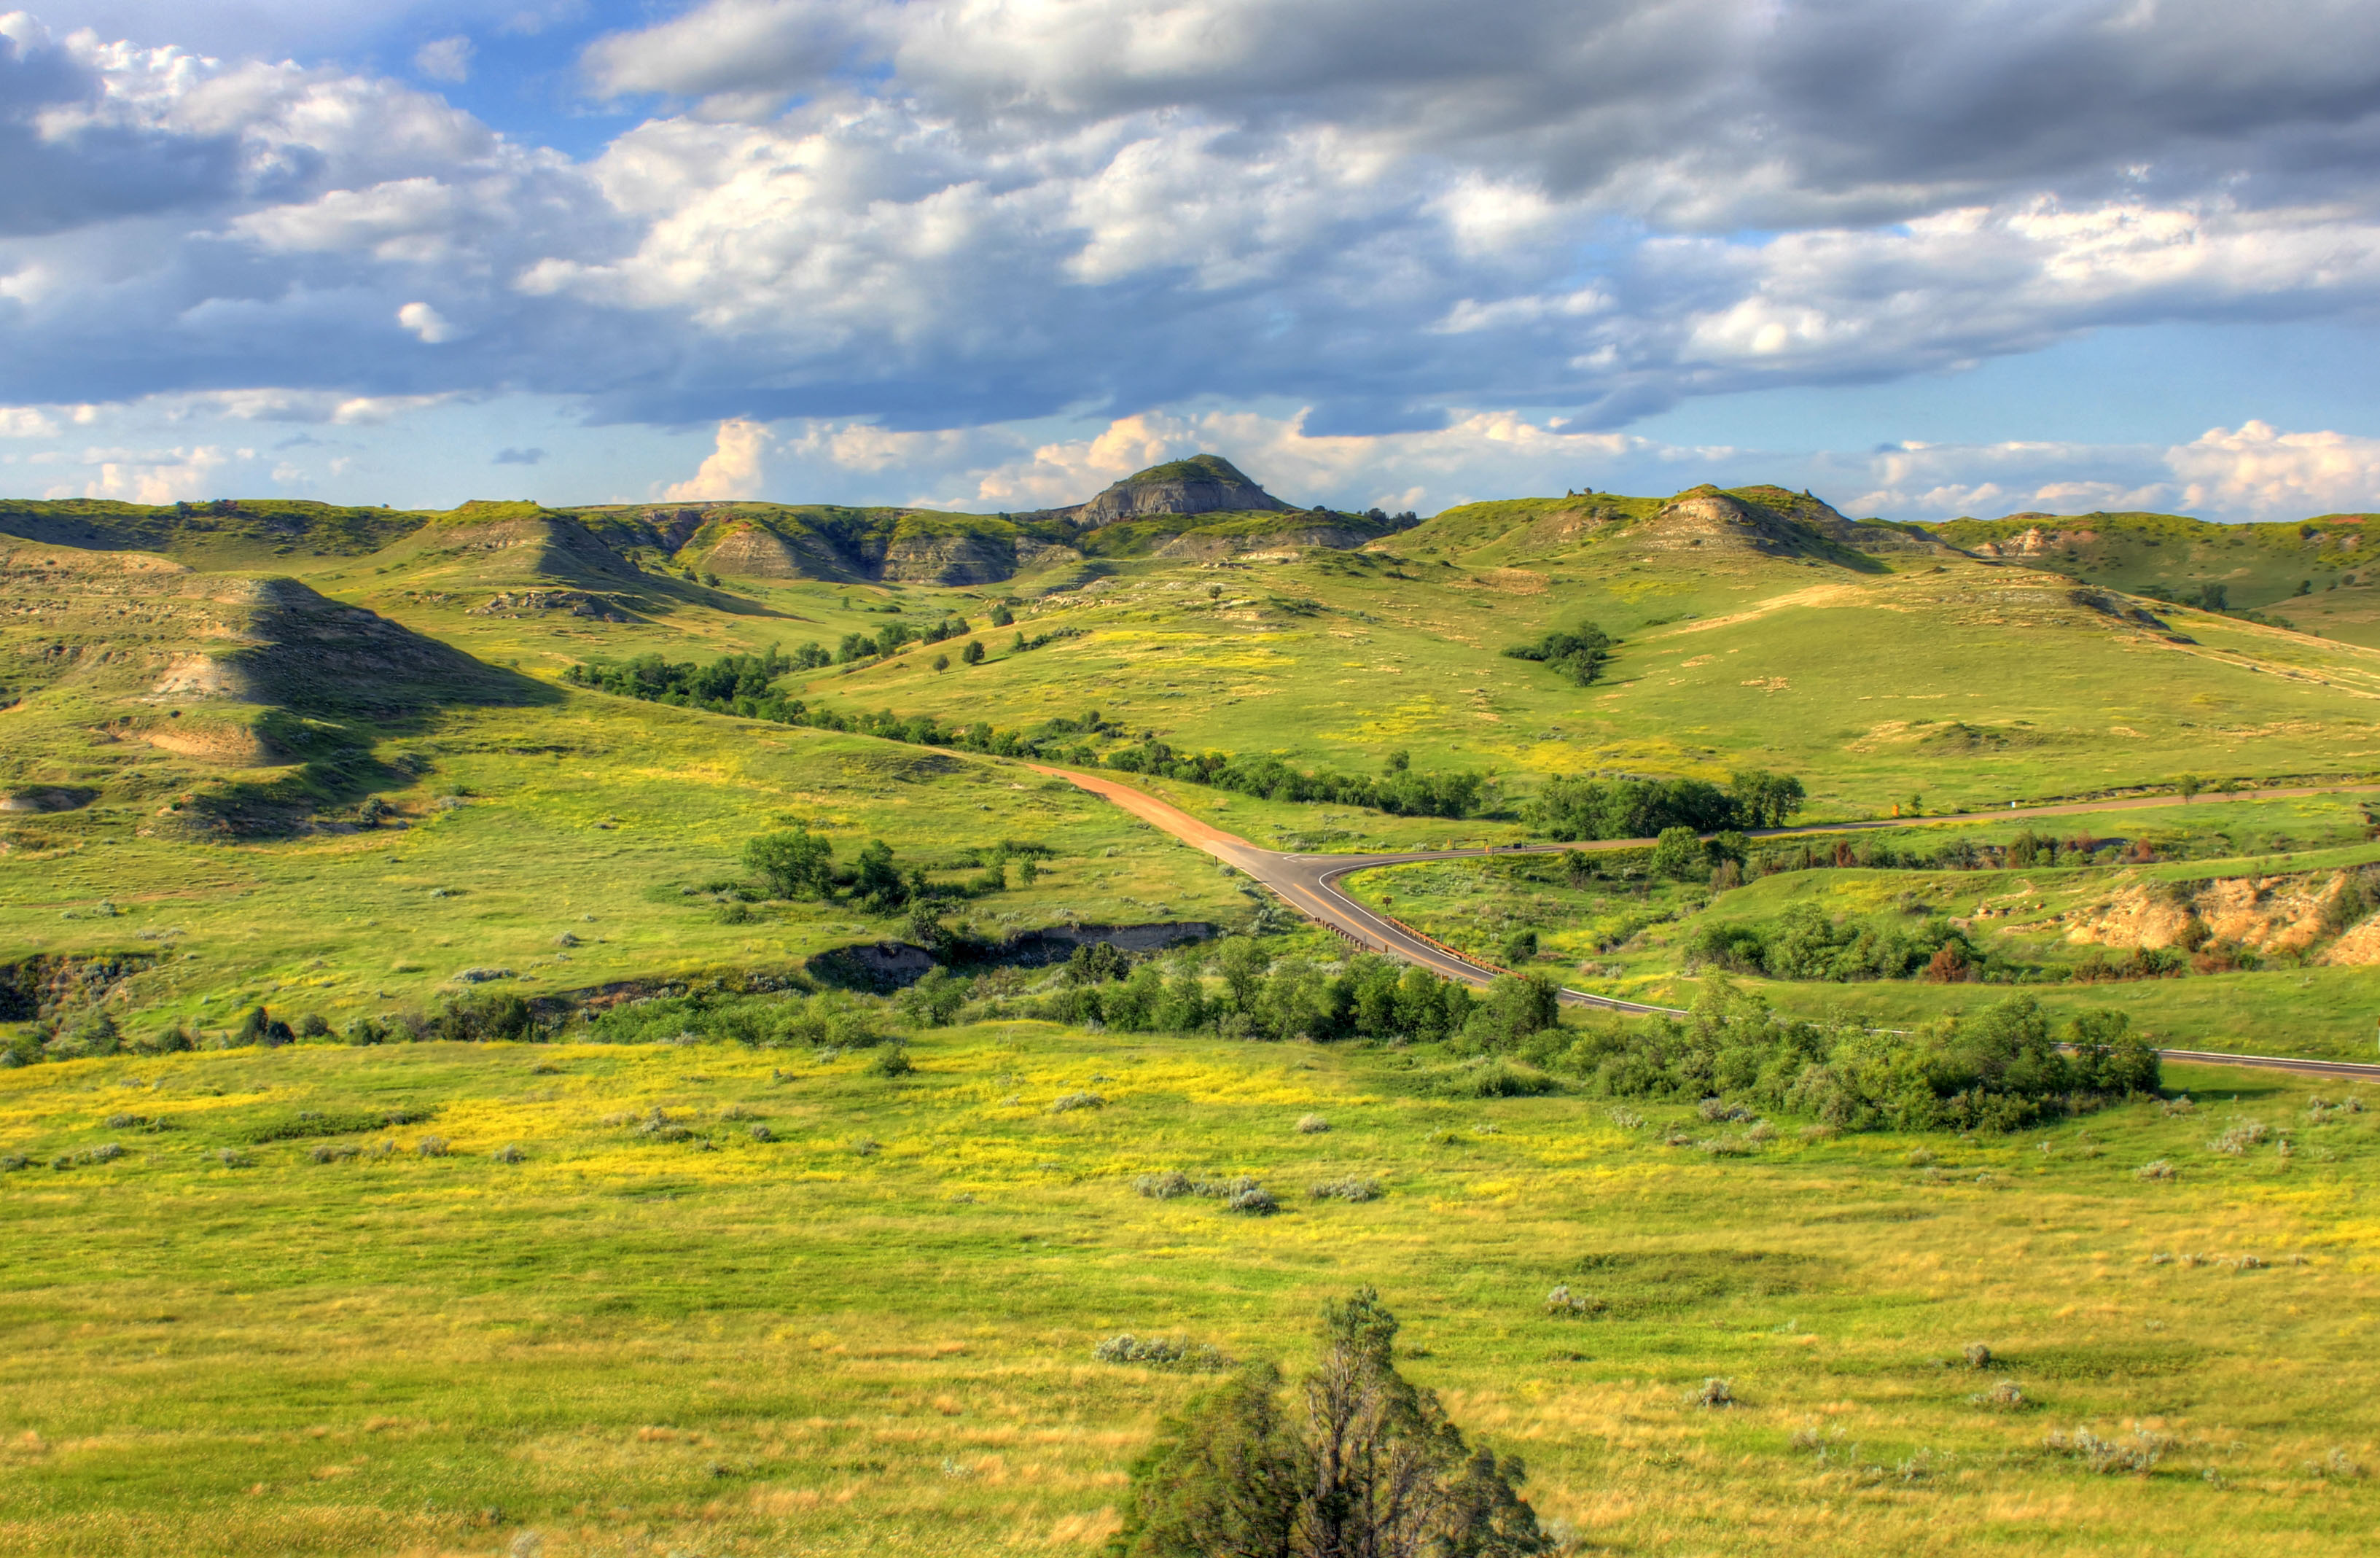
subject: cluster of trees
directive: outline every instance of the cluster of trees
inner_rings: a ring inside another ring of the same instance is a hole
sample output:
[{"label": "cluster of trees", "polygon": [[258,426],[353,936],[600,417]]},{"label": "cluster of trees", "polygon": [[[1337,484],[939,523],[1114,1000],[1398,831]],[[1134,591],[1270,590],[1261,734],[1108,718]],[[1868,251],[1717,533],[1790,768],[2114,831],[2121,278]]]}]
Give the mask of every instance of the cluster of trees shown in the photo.
[{"label": "cluster of trees", "polygon": [[872,636],[853,632],[843,635],[833,657],[834,663],[844,663],[892,655],[913,641],[931,645],[966,635],[972,628],[963,617],[952,615],[918,632],[901,621],[888,624]]},{"label": "cluster of trees", "polygon": [[1220,752],[1197,754],[1176,749],[1162,741],[1150,741],[1141,746],[1109,751],[1104,765],[1116,770],[1200,784],[1278,801],[1319,803],[1364,807],[1393,814],[1458,819],[1473,814],[1489,796],[1489,786],[1479,775],[1464,772],[1416,773],[1404,764],[1392,762],[1390,773],[1378,777],[1338,773],[1328,770],[1303,772],[1272,756],[1244,757]]},{"label": "cluster of trees", "polygon": [[1154,1445],[1133,1466],[1123,1523],[1109,1550],[1118,1558],[1532,1558],[1555,1548],[1519,1491],[1527,1477],[1524,1463],[1467,1441],[1433,1392],[1405,1382],[1392,1362],[1398,1322],[1371,1288],[1324,1307],[1316,1365],[1284,1406],[1285,1382],[1271,1364],[1250,1365],[1165,1422]]},{"label": "cluster of trees", "polygon": [[901,870],[892,846],[877,838],[861,846],[847,868],[836,865],[832,839],[799,827],[753,837],[747,844],[742,863],[759,877],[771,898],[833,900],[839,890],[877,914],[928,909],[947,900],[990,895],[1008,890],[1007,867],[1014,859],[1023,883],[1030,886],[1039,876],[1038,859],[1051,853],[1047,846],[1009,841],[969,853],[964,863],[978,868],[978,874],[962,884],[934,883],[922,865]]},{"label": "cluster of trees", "polygon": [[1457,1041],[1480,1050],[1505,1049],[1559,1021],[1558,988],[1542,977],[1504,977],[1476,998],[1464,984],[1372,955],[1358,955],[1335,975],[1304,958],[1275,961],[1261,941],[1233,936],[1217,944],[1211,959],[1223,989],[1209,993],[1203,978],[1209,955],[1203,952],[1174,959],[1171,975],[1158,960],[1133,965],[1110,949],[1082,949],[1069,967],[1067,986],[1039,1000],[1030,1014],[1052,1021],[1098,1024],[1120,1031],[1197,1033],[1261,1041],[1372,1039],[1385,1041]]},{"label": "cluster of trees", "polygon": [[1957,837],[1932,848],[1872,834],[1790,843],[1761,849],[1752,864],[1760,876],[1805,870],[1858,869],[1924,870],[1963,870],[2089,865],[2110,851],[2130,847],[2125,858],[2144,861],[2156,858],[2148,840],[2102,840],[2084,834],[2063,840],[2026,830],[2002,846]]},{"label": "cluster of trees", "polygon": [[1549,781],[1528,809],[1528,820],[1541,833],[1560,841],[1655,837],[1674,827],[1697,834],[1731,830],[1781,826],[1805,804],[1805,791],[1798,778],[1756,770],[1732,773],[1727,789],[1695,779],[1559,777]]},{"label": "cluster of trees", "polygon": [[1816,905],[1804,903],[1791,906],[1774,925],[1706,923],[1685,949],[1688,966],[1711,965],[1730,971],[1784,980],[1835,981],[1902,979],[1921,974],[1931,982],[1958,982],[1985,976],[1988,957],[1946,919],[1933,917],[1913,927],[1879,926],[1852,919],[1831,919]]},{"label": "cluster of trees", "polygon": [[[786,708],[786,700],[771,686],[776,679],[795,671],[828,664],[828,658],[816,643],[807,643],[791,656],[773,647],[761,654],[729,654],[704,665],[669,662],[658,653],[647,653],[620,663],[574,663],[564,672],[564,679],[577,686],[647,700],[733,712]],[[763,712],[757,717],[778,718],[779,714]]]},{"label": "cluster of trees", "polygon": [[1575,632],[1551,631],[1536,643],[1511,647],[1502,651],[1508,657],[1544,663],[1583,688],[1596,680],[1604,663],[1609,658],[1614,641],[1595,623],[1583,623]]},{"label": "cluster of trees", "polygon": [[1781,1020],[1759,999],[1714,980],[1688,1017],[1608,1023],[1585,1031],[1543,1032],[1516,1047],[1524,1059],[1579,1078],[1589,1089],[1609,1095],[1670,1100],[1731,1099],[1759,1108],[1803,1114],[1845,1129],[2018,1129],[2159,1089],[2158,1054],[2117,1011],[2084,1011],[2057,1029],[2033,999],[2014,996],[1965,1017],[1946,1017],[1907,1035],[1866,1029],[1848,1021],[1819,1023]]}]

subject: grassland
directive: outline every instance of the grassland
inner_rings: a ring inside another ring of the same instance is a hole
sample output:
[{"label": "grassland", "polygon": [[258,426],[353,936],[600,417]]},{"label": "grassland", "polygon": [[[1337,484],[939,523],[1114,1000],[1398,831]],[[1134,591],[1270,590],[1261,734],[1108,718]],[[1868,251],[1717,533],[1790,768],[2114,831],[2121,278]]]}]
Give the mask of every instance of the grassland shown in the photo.
[{"label": "grassland", "polygon": [[[912,1075],[878,1076],[870,1053],[710,1045],[326,1045],[56,1061],[1,1072],[0,1317],[0,1552],[1087,1552],[1112,1530],[1126,1463],[1197,1380],[1094,1361],[1101,1338],[1160,1332],[1293,1364],[1319,1300],[1369,1281],[1405,1320],[1406,1369],[1535,1473],[1530,1492],[1577,1551],[2295,1553],[2341,1550],[2372,1526],[2380,1427],[2359,1378],[2374,1295],[2374,1113],[2309,1112],[2343,1085],[2177,1068],[2194,1114],[2143,1101],[2009,1138],[1827,1137],[1795,1119],[1731,1157],[1691,1112],[1576,1096],[1461,1100],[1468,1062],[1422,1046],[1265,1046],[990,1021],[911,1034]],[[905,933],[851,901],[744,902],[744,841],[791,825],[892,843],[986,940],[1055,924],[1254,920],[1245,882],[1096,799],[1017,764],[588,693],[560,682],[571,663],[655,652],[681,662],[966,615],[989,659],[936,672],[929,649],[808,676],[810,701],[1020,727],[1096,708],[1140,736],[1373,773],[1390,758],[1493,773],[1496,815],[1414,820],[1147,783],[1260,846],[1342,851],[1523,838],[1524,799],[1551,774],[1798,773],[1827,820],[2240,780],[2380,773],[2380,653],[2182,609],[2148,623],[2055,569],[1965,558],[1901,533],[1779,552],[1664,530],[1660,503],[1600,496],[1471,505],[1357,551],[1211,563],[1120,554],[966,589],[734,577],[710,584],[635,513],[558,526],[531,504],[433,517],[343,510],[312,533],[260,512],[223,531],[170,523],[0,543],[1,783],[28,806],[0,818],[0,962],[105,956],[128,971],[99,995],[131,1036],[179,1023],[217,1042],[253,1004],[342,1025],[486,988],[536,996],[802,970],[815,955]],[[2070,967],[2070,917],[2216,875],[2296,880],[2380,860],[2356,801],[2219,798],[2177,811],[2059,818],[2057,831],[2155,844],[2156,863],[2029,870],[1789,870],[1725,892],[1611,870],[1579,884],[1545,857],[1370,872],[1354,885],[1459,945],[1532,927],[1565,982],[1683,1003],[1699,986],[1683,948],[1710,921],[1773,924],[1797,905],[1881,921],[1920,900],[2028,967]],[[2358,1056],[2373,970],[2271,960],[2259,971],[2023,991],[2055,1009],[2112,1004],[2168,1043]],[[1854,1010],[1892,1026],[2005,997],[2004,986],[1747,980],[1784,1011]],[[1583,689],[1500,651],[1589,618],[1624,639],[1606,678]],[[1260,1176],[1289,1208],[1267,1220],[1133,1193],[1139,1173]],[[1013,838],[1050,851],[1038,882],[960,896],[980,851]],[[2047,1440],[2081,1430],[2162,1450],[2146,1475],[2100,1475]],[[1376,1177],[1378,1201],[1312,1200],[1310,1184]],[[187,574],[125,555],[128,540],[230,572]],[[1601,1302],[1587,1319],[1544,1312],[1556,1283]],[[1732,1380],[1739,1409],[1686,1405],[1706,1377]],[[2208,1145],[2250,1119],[2267,1134],[2236,1157]],[[2023,821],[1956,830],[2004,844]],[[657,1107],[690,1136],[640,1134]]]},{"label": "grassland", "polygon": [[1238,923],[1253,907],[1207,859],[1073,788],[1007,763],[942,758],[862,737],[776,727],[582,694],[549,710],[455,714],[382,754],[409,782],[384,792],[392,820],[379,828],[202,846],[157,832],[149,809],[103,804],[10,829],[8,870],[0,872],[0,922],[18,955],[130,953],[157,958],[119,997],[140,1024],[183,1021],[219,1030],[253,1002],[331,1019],[428,1006],[466,968],[510,969],[505,988],[539,994],[746,967],[787,970],[825,949],[896,934],[901,927],[840,902],[739,906],[732,920],[711,885],[745,878],[740,854],[747,838],[795,824],[827,831],[845,860],[870,837],[893,842],[901,862],[955,881],[965,853],[1015,837],[1055,850],[1038,883],[964,904],[956,919],[992,938],[1062,920],[1119,925],[1181,919]]},{"label": "grassland", "polygon": [[[1405,1368],[1492,1443],[1527,1457],[1536,1506],[1584,1550],[1690,1553],[1942,1552],[2289,1553],[2345,1551],[2371,1526],[2380,1419],[2358,1389],[2374,1292],[2374,1113],[2308,1117],[2305,1086],[2265,1077],[2178,1072],[2194,1114],[2139,1103],[2036,1133],[1973,1141],[1782,1136],[1747,1159],[1658,1145],[1676,1109],[1629,1115],[1575,1097],[1456,1102],[1431,1095],[1427,1053],[1130,1039],[1005,1023],[922,1036],[913,1077],[891,1082],[841,1059],[710,1047],[333,1047],[78,1062],[0,1074],[0,1146],[33,1161],[3,1180],[0,1552],[501,1552],[535,1529],[546,1553],[1089,1551],[1113,1528],[1125,1462],[1196,1380],[1094,1362],[1092,1345],[1115,1332],[1173,1334],[1293,1364],[1318,1301],[1368,1281],[1404,1318]],[[1257,1221],[1133,1194],[1134,1175],[1170,1168],[1254,1174],[1284,1193],[1285,1214]],[[2096,1475],[2045,1441],[2077,1430],[2166,1443],[2150,1475]],[[302,1115],[405,1108],[431,1117],[394,1132],[260,1143]],[[1372,1204],[1307,1201],[1305,1185],[1354,1172],[1384,1183]],[[2286,1132],[2235,1158],[2206,1144],[2244,1118]],[[1550,1319],[1541,1302],[1558,1282],[1604,1306],[1589,1319]],[[672,1145],[640,1138],[630,1124],[658,1107],[698,1134]],[[1685,1395],[1709,1376],[1731,1380],[1740,1408],[1698,1411]],[[1050,1113],[1055,1099],[1085,1089],[1106,1107]],[[114,1141],[115,1162],[45,1166]],[[2006,1379],[2024,1406],[1975,1404]]]}]

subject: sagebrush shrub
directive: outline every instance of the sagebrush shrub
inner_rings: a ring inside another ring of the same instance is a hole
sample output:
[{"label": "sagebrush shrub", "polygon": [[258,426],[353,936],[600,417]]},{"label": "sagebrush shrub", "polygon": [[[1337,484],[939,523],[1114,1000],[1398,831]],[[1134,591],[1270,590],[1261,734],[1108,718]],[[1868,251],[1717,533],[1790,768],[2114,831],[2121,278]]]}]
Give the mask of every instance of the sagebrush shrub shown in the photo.
[{"label": "sagebrush shrub", "polygon": [[2147,1180],[2171,1180],[2177,1177],[2177,1172],[2169,1161],[2160,1159],[2145,1163],[2135,1171],[2136,1177]]},{"label": "sagebrush shrub", "polygon": [[2095,1473],[2106,1475],[2148,1475],[2173,1443],[2168,1438],[2139,1430],[2126,1441],[2104,1439],[2080,1427],[2071,1435],[2054,1433],[2046,1437],[2044,1446],[2053,1452],[2068,1454]]},{"label": "sagebrush shrub", "polygon": [[635,1127],[637,1134],[653,1140],[667,1142],[686,1141],[695,1134],[690,1128],[674,1121],[660,1106],[656,1106]]},{"label": "sagebrush shrub", "polygon": [[1270,1216],[1281,1210],[1278,1200],[1268,1191],[1252,1180],[1245,1180],[1235,1187],[1226,1200],[1223,1209],[1228,1213],[1251,1216]]},{"label": "sagebrush shrub", "polygon": [[1087,1091],[1080,1091],[1061,1096],[1052,1102],[1047,1112],[1054,1114],[1072,1112],[1079,1110],[1105,1108],[1107,1102],[1101,1095]]},{"label": "sagebrush shrub", "polygon": [[1557,1285],[1548,1294],[1543,1306],[1546,1313],[1555,1318],[1580,1318],[1600,1311],[1606,1307],[1601,1299],[1592,1295],[1573,1292],[1566,1284]]},{"label": "sagebrush shrub", "polygon": [[1163,1200],[1190,1196],[1195,1193],[1195,1184],[1188,1175],[1179,1171],[1170,1171],[1160,1174],[1147,1174],[1137,1176],[1134,1183],[1134,1189],[1141,1196]]},{"label": "sagebrush shrub", "polygon": [[1300,1134],[1318,1134],[1326,1132],[1330,1128],[1328,1120],[1318,1114],[1309,1114],[1298,1119],[1293,1126],[1294,1131]]},{"label": "sagebrush shrub", "polygon": [[434,1135],[423,1137],[419,1142],[416,1150],[422,1158],[442,1158],[449,1155],[450,1145],[446,1138]]},{"label": "sagebrush shrub", "polygon": [[516,1164],[526,1161],[526,1152],[516,1143],[508,1143],[493,1150],[492,1157],[495,1162],[509,1164]]},{"label": "sagebrush shrub", "polygon": [[1209,1344],[1191,1342],[1182,1337],[1136,1337],[1130,1333],[1120,1333],[1096,1345],[1093,1356],[1099,1361],[1183,1372],[1220,1372],[1232,1367],[1232,1359]]},{"label": "sagebrush shrub", "polygon": [[1351,1175],[1338,1180],[1316,1184],[1309,1188],[1311,1197],[1318,1199],[1337,1199],[1351,1202],[1366,1202],[1378,1199],[1383,1192],[1378,1180]]},{"label": "sagebrush shrub", "polygon": [[2241,1157],[2252,1148],[2267,1138],[2271,1131],[2263,1122],[2252,1119],[2235,1122],[2218,1137],[2207,1144],[2209,1150],[2219,1154]]},{"label": "sagebrush shrub", "polygon": [[1730,1408],[1740,1404],[1731,1390],[1731,1382],[1725,1379],[1713,1377],[1706,1380],[1701,1386],[1690,1394],[1688,1398],[1691,1405],[1706,1409]]}]

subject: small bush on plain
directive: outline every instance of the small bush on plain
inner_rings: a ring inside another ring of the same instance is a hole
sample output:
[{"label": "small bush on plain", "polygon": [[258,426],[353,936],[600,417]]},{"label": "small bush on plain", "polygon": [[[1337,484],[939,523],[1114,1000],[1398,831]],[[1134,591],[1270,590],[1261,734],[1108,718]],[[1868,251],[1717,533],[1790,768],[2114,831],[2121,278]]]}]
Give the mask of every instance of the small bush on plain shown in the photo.
[{"label": "small bush on plain", "polygon": [[1093,1357],[1102,1362],[1139,1366],[1177,1372],[1221,1372],[1232,1367],[1231,1358],[1210,1345],[1175,1337],[1136,1337],[1130,1333],[1120,1333],[1096,1345]]}]

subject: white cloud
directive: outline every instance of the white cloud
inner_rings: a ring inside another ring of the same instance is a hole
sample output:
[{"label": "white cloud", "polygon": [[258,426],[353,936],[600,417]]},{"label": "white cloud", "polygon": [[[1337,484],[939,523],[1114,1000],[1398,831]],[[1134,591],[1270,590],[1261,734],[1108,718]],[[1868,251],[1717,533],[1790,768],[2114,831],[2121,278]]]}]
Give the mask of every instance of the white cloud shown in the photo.
[{"label": "white cloud", "polygon": [[667,499],[686,501],[758,497],[763,486],[763,460],[771,442],[769,432],[759,423],[747,419],[728,419],[718,425],[714,452],[704,459],[692,479],[668,485],[661,494]]},{"label": "white cloud", "polygon": [[[42,438],[55,435],[57,425],[37,407],[0,407],[0,437],[14,438]],[[8,19],[0,16],[0,23]]]},{"label": "white cloud", "polygon": [[461,83],[468,79],[475,47],[468,37],[455,34],[425,43],[415,53],[414,61],[417,71],[428,79],[449,83]]},{"label": "white cloud", "polygon": [[896,433],[864,424],[813,422],[783,444],[787,455],[840,471],[894,472],[910,484],[913,502],[981,511],[1024,511],[1073,504],[1138,469],[1198,452],[1220,452],[1278,496],[1293,503],[1429,510],[1478,495],[1604,485],[1624,466],[1634,475],[1652,468],[1674,490],[1679,467],[1701,470],[1738,457],[1732,449],[1663,446],[1629,434],[1561,429],[1510,411],[1469,411],[1439,430],[1375,435],[1320,435],[1308,432],[1309,410],[1279,413],[1213,410],[1185,414],[1149,413],[1118,418],[1068,438],[1036,438],[1032,427],[987,427],[962,433]]},{"label": "white cloud", "polygon": [[213,495],[214,473],[237,459],[253,458],[252,450],[227,451],[213,444],[161,451],[91,448],[84,451],[82,460],[94,473],[78,491],[72,485],[52,488],[45,495],[52,497],[81,496],[157,505]]},{"label": "white cloud", "polygon": [[2337,432],[2282,432],[2262,420],[2249,420],[2235,431],[2217,428],[2168,452],[2167,458],[2183,486],[2182,502],[2192,509],[2206,508],[2258,518],[2297,517],[2324,512],[2365,511],[2380,508],[2380,439],[2350,436]]},{"label": "white cloud", "polygon": [[402,327],[412,333],[426,344],[439,344],[454,339],[459,332],[432,306],[425,302],[414,301],[404,305],[397,310],[396,318]]},{"label": "white cloud", "polygon": [[[1905,377],[2143,322],[2373,318],[2380,283],[2380,8],[2343,0],[2244,8],[2232,0],[707,0],[587,49],[588,84],[650,113],[583,159],[503,136],[431,91],[355,70],[53,34],[22,18],[1,44],[0,153],[11,183],[0,209],[0,400],[45,404],[177,394],[281,396],[274,418],[504,391],[582,396],[598,420],[680,427],[734,407],[768,424],[839,429],[788,457],[856,476],[993,483],[1002,502],[1068,501],[1106,467],[1099,431],[1012,443],[1018,423],[1093,417],[1132,440],[1210,443],[1211,406],[1267,407],[1247,435],[1293,480],[1335,492],[1360,458],[1402,462],[1378,492],[1439,491],[1506,458],[1514,488],[1587,447],[1573,441],[1696,395]],[[2262,502],[2224,476],[2179,478],[2160,456],[2105,452],[1852,475],[1881,505],[2203,487],[2214,503]],[[461,33],[425,46],[415,68],[457,79],[472,61]],[[532,31],[569,14],[573,0],[468,23]],[[404,36],[437,37],[464,16],[424,7]],[[389,351],[391,318],[437,352]]]}]

